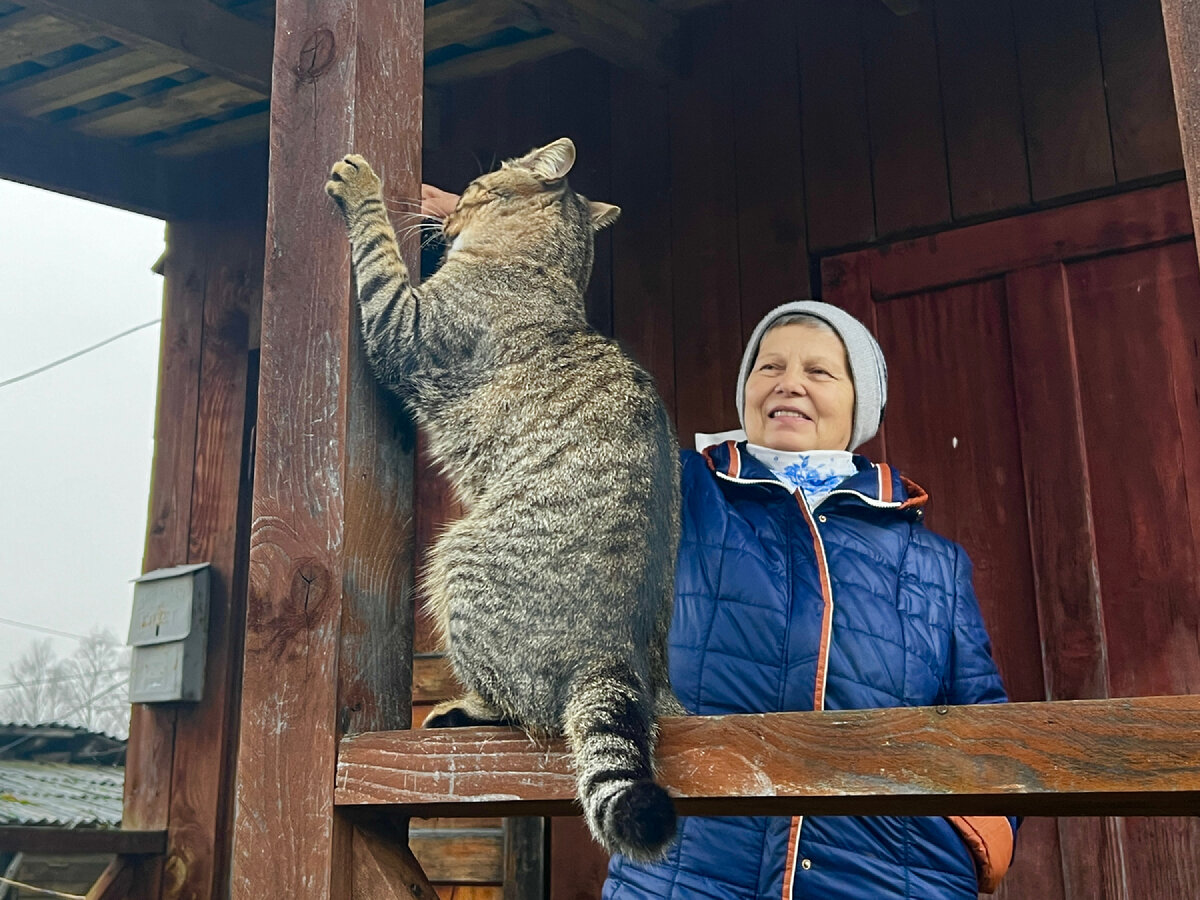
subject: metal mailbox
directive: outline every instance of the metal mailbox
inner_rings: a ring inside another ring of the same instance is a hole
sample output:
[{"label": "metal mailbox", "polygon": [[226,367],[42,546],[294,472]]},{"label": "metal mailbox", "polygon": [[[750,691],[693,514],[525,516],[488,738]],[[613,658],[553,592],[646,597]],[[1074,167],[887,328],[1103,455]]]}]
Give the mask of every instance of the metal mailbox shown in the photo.
[{"label": "metal mailbox", "polygon": [[209,607],[209,563],[201,563],[156,570],[135,579],[133,606],[128,642],[133,647],[130,685],[130,701],[143,703],[200,700],[203,690]]}]

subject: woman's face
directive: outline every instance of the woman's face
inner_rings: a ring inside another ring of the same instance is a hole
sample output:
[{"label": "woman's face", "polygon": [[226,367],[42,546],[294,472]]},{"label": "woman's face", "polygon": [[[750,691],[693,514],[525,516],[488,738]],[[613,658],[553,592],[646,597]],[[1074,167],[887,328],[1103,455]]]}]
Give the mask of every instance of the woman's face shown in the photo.
[{"label": "woman's face", "polygon": [[844,346],[837,334],[802,322],[772,328],[762,337],[756,359],[746,382],[744,410],[745,429],[750,442],[771,449],[793,451],[848,449],[853,425],[855,393]]}]

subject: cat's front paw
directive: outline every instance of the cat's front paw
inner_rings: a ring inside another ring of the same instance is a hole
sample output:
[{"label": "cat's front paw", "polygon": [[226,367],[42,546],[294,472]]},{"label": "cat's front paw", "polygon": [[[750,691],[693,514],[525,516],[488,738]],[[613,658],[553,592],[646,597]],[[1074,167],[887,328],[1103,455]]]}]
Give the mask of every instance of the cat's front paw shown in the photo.
[{"label": "cat's front paw", "polygon": [[351,154],[336,162],[332,168],[329,181],[325,184],[325,190],[337,203],[344,213],[349,214],[371,198],[382,199],[382,181],[363,157],[356,154]]}]

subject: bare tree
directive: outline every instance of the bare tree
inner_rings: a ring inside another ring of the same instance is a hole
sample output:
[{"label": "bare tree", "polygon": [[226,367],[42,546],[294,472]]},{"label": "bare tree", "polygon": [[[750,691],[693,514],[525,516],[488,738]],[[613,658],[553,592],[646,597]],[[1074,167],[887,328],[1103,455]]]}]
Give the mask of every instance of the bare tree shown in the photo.
[{"label": "bare tree", "polygon": [[60,662],[53,650],[49,639],[41,639],[31,643],[26,651],[8,669],[10,682],[0,693],[0,718],[12,722],[31,724],[54,721],[55,716],[66,708],[61,687],[63,676],[58,670]]},{"label": "bare tree", "polygon": [[31,724],[51,722],[75,725],[121,737],[127,733],[129,716],[128,699],[129,651],[107,630],[93,630],[69,657],[59,659],[48,640],[35,641],[23,655],[9,667],[10,683],[0,690],[0,719]]}]

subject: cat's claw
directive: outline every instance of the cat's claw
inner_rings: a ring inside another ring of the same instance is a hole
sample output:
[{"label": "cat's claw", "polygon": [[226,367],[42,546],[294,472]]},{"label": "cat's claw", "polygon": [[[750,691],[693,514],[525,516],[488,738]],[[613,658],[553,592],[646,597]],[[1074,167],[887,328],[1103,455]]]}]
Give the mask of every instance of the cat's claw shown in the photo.
[{"label": "cat's claw", "polygon": [[356,154],[349,154],[334,164],[324,190],[345,210],[353,209],[372,197],[381,197],[382,181],[363,157]]}]

